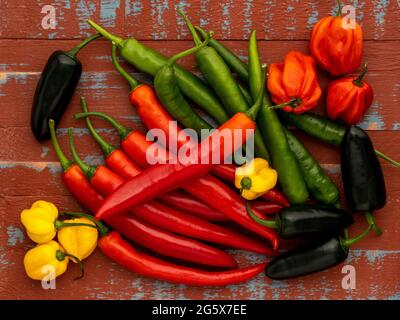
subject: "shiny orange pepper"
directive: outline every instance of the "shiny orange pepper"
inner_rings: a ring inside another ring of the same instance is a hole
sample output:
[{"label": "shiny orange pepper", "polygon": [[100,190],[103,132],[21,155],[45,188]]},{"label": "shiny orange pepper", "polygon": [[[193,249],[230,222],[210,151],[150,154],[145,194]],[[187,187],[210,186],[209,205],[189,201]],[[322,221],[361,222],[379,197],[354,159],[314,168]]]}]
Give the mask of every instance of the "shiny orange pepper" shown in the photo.
[{"label": "shiny orange pepper", "polygon": [[352,77],[347,77],[333,81],[328,87],[326,107],[328,116],[332,119],[340,119],[353,126],[359,122],[373,102],[374,93],[372,87],[367,83],[362,80],[367,70],[367,64],[358,78]]},{"label": "shiny orange pepper", "polygon": [[316,107],[322,92],[318,81],[315,63],[313,58],[298,51],[292,51],[287,54],[283,63],[275,64],[271,64],[269,68],[268,85],[268,89],[274,102],[275,103],[280,104],[297,98],[297,102],[283,108],[284,111],[289,112],[293,112],[297,114],[301,114],[310,110]]},{"label": "shiny orange pepper", "polygon": [[355,72],[359,68],[362,59],[363,43],[363,32],[361,26],[354,21],[354,26],[349,25],[349,17],[342,17],[342,7],[339,0],[339,10],[336,17],[331,16],[323,18],[315,25],[311,34],[310,47],[310,51],[319,66],[330,73],[334,76],[338,76]]}]

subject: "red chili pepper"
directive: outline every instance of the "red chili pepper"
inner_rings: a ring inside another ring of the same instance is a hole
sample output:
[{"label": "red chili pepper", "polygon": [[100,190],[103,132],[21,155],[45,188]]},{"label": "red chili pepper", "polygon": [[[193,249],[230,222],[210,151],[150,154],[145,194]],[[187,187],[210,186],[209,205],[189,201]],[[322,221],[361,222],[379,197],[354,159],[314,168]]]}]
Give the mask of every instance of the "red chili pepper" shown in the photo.
[{"label": "red chili pepper", "polygon": [[[125,236],[146,247],[158,253],[180,259],[206,265],[231,268],[235,268],[236,264],[235,260],[225,252],[191,239],[185,238],[149,225],[132,216],[128,220],[126,215],[121,218],[106,217],[105,221]],[[81,169],[88,177],[95,190],[105,197],[120,187],[125,182],[122,178],[103,166],[91,167],[84,163],[78,156],[73,143],[72,135],[72,131],[69,129],[70,144],[70,148],[74,159]],[[140,208],[140,212],[146,212],[147,207]],[[211,234],[211,229],[207,231]],[[124,225],[127,227],[121,229]],[[174,223],[180,222],[176,220]],[[150,207],[153,204],[149,203]],[[134,213],[137,208],[132,212]]]},{"label": "red chili pepper", "polygon": [[[153,144],[149,141],[147,141],[143,133],[130,131],[117,122],[112,118],[104,114],[95,112],[85,114],[98,116],[110,122],[113,126],[117,128],[121,136],[125,136],[126,138],[121,145],[127,147],[126,151],[131,158],[142,167],[148,168],[149,164],[146,157],[148,155],[147,150]],[[213,183],[215,178],[210,175],[205,175],[198,180],[205,180],[200,187],[194,179],[191,183],[200,188],[208,184],[210,189],[207,188],[203,191],[199,189],[198,193],[202,195],[206,193],[213,195],[219,191],[221,187],[226,188],[230,190],[229,194],[233,192],[237,207],[242,207],[241,213],[245,213],[247,218],[246,225],[251,226],[251,230],[272,241],[275,250],[277,248],[278,242],[277,235],[274,230],[266,228],[262,228],[247,216],[247,212],[245,206],[242,201],[240,196],[233,191],[228,187],[221,182],[218,187]],[[208,199],[201,199],[204,203],[208,204],[213,208],[217,210],[233,221],[239,220],[243,222],[242,219],[238,219],[230,213],[226,214],[223,210],[228,210],[221,203],[221,208],[216,206],[215,201],[212,205],[208,203]],[[168,162],[168,161],[172,155],[160,145],[158,151],[158,156],[160,156]],[[196,188],[187,189],[185,184],[182,188],[199,199]],[[225,203],[233,200],[232,195],[227,199],[221,201]],[[256,214],[262,216],[262,214],[256,212]],[[212,179],[210,183],[207,182]],[[215,187],[217,189],[211,189]]]},{"label": "red chili pepper", "polygon": [[204,203],[198,200],[189,194],[179,191],[172,191],[161,196],[157,199],[161,202],[165,204],[175,208],[179,208],[183,211],[199,218],[203,219],[207,221],[218,222],[222,222],[230,220],[223,215],[214,209],[208,206]]},{"label": "red chili pepper", "polygon": [[[216,176],[223,180],[228,182],[233,183],[235,178],[235,174],[236,166],[234,165],[225,164],[223,165],[219,165],[214,168],[213,167],[212,173]],[[282,192],[275,188],[271,190],[270,190],[261,197],[266,200],[280,205],[284,207],[289,207],[290,205],[288,201]]]},{"label": "red chili pepper", "polygon": [[53,120],[49,120],[49,126],[52,144],[57,155],[62,169],[63,170],[62,179],[64,183],[68,189],[77,200],[81,204],[91,212],[96,212],[99,207],[103,201],[103,197],[100,196],[92,187],[84,174],[79,167],[67,158],[61,149],[56,136],[55,129],[55,124]]},{"label": "red chili pepper", "polygon": [[179,266],[158,259],[137,251],[116,232],[112,232],[99,240],[99,246],[105,255],[114,261],[132,271],[148,277],[191,286],[224,286],[238,283],[246,281],[252,278],[263,271],[267,264],[260,264],[245,268],[228,271],[218,272],[212,272],[197,270],[189,267]]},{"label": "red chili pepper", "polygon": [[347,123],[349,125],[355,125],[360,122],[360,121],[373,102],[374,94],[372,87],[367,83],[362,80],[367,71],[367,64],[358,78],[348,77],[336,80],[331,83],[328,88],[326,107],[327,113],[330,118],[335,120],[340,119]]},{"label": "red chili pepper", "polygon": [[[183,189],[196,197],[213,208],[217,210],[233,221],[237,222],[246,228],[270,240],[275,250],[278,246],[279,240],[275,231],[268,228],[262,228],[249,217],[247,213],[245,202],[236,192],[214,177],[210,175],[206,175],[183,186]],[[149,167],[146,157],[148,147],[153,144],[145,139],[147,138],[141,133],[136,132],[134,134],[135,140],[132,139],[132,145],[136,151],[131,156],[140,165],[144,167]],[[174,156],[160,146],[161,153],[165,154],[167,160]],[[255,210],[255,214],[261,217],[263,216],[261,212]]]},{"label": "red chili pepper", "polygon": [[[105,162],[107,167],[125,180],[135,177],[143,171],[125,152],[120,149],[117,149],[104,140],[96,131],[91,122],[89,116],[85,119],[87,128],[94,139],[99,145],[105,156]],[[174,192],[176,191],[159,196],[161,200],[173,207],[184,211],[209,221],[226,221],[227,219],[223,215],[187,194],[180,192]],[[84,112],[88,112],[86,100],[83,96],[81,99],[81,105]]]},{"label": "red chili pepper", "polygon": [[[251,267],[229,271],[215,272],[209,272],[172,264],[136,251],[127,241],[123,240],[118,232],[114,231],[102,237],[99,242],[99,246],[104,254],[117,263],[126,267],[130,270],[144,276],[177,283],[189,285],[210,286],[221,286],[233,284],[246,281],[252,278],[264,270],[266,264],[261,264]],[[73,165],[73,174],[69,175],[67,180],[71,186],[78,188],[74,189],[79,197],[79,190],[89,197],[85,196],[81,197],[82,203],[86,208],[97,207],[101,205],[103,198],[93,189],[88,180],[81,170],[78,165]],[[67,166],[71,162],[62,152],[55,135],[54,122],[50,126],[52,129],[52,140],[60,160],[63,164],[63,169],[67,170],[72,167]],[[94,197],[89,195],[95,195]]]},{"label": "red chili pepper", "polygon": [[282,208],[283,207],[277,204],[264,201],[252,201],[251,203],[251,207],[253,210],[254,211],[255,210],[265,216],[274,214],[281,210]]},{"label": "red chili pepper", "polygon": [[[180,212],[154,201],[150,202],[136,207],[132,211],[133,214],[145,222],[165,230],[190,237],[232,247],[251,251],[264,254],[275,254],[261,242],[221,226],[218,226]],[[98,192],[105,196],[117,189],[124,181],[121,177],[111,171],[102,165],[96,168],[86,165],[78,156],[73,143],[72,136],[70,133],[70,144],[71,152],[76,162],[81,168],[83,172],[87,173],[93,185]],[[142,222],[132,218],[136,222],[128,221],[124,222],[135,226],[137,236],[134,240],[146,247],[159,251],[160,249],[153,246],[158,245],[157,240],[161,242],[160,234],[166,234],[165,245],[162,249],[164,254],[168,255],[172,253],[168,249],[174,245],[173,240],[180,243],[183,249],[192,243],[191,239],[188,244],[183,238],[173,235],[169,235],[154,228],[146,225]],[[128,230],[129,228],[121,229],[112,224],[115,221],[124,221],[116,219],[106,219],[116,230],[126,235],[122,230]],[[175,250],[172,257],[182,257],[183,251]],[[154,239],[147,239],[145,230],[152,230],[151,234]],[[198,249],[198,242],[193,242],[193,255]],[[208,250],[208,254],[216,254],[209,251],[209,245],[201,250],[204,251]],[[213,258],[213,263],[218,263],[217,259]],[[221,251],[217,249],[217,253],[221,255]],[[170,241],[170,247],[166,246]],[[222,258],[226,258],[224,253]],[[200,259],[197,255],[195,258]]]}]

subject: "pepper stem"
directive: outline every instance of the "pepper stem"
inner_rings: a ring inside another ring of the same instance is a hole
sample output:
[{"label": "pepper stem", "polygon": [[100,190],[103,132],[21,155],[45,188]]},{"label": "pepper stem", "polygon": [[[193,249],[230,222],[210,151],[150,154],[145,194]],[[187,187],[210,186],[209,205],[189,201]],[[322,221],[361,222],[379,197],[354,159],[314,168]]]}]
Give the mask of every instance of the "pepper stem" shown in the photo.
[{"label": "pepper stem", "polygon": [[193,38],[193,40],[196,46],[200,45],[201,44],[201,40],[196,31],[193,25],[187,15],[183,13],[184,12],[179,9],[177,11],[179,15],[183,18]]},{"label": "pepper stem", "polygon": [[261,67],[262,74],[261,85],[257,98],[253,105],[250,109],[246,111],[246,115],[248,116],[255,121],[257,117],[257,115],[260,109],[263,104],[263,100],[265,92],[266,84],[266,75],[267,65],[263,64]]},{"label": "pepper stem", "polygon": [[251,208],[250,203],[248,200],[246,203],[246,208],[247,212],[254,221],[259,224],[273,229],[279,229],[279,222],[276,220],[265,220],[261,219],[255,215]]},{"label": "pepper stem", "polygon": [[400,163],[396,161],[380,151],[379,150],[375,149],[375,153],[380,157],[393,165],[397,167],[400,167]]},{"label": "pepper stem", "polygon": [[118,61],[117,54],[117,47],[114,43],[112,46],[112,52],[111,59],[112,57],[112,62],[115,68],[120,74],[129,84],[131,88],[131,90],[133,90],[141,84],[139,81],[138,81],[133,77],[124,69],[122,67],[119,63]]},{"label": "pepper stem", "polygon": [[366,214],[365,212],[365,217],[368,223],[374,231],[378,236],[382,235],[383,232],[382,231],[377,225],[375,221],[375,219],[371,212],[367,212]]},{"label": "pepper stem", "polygon": [[100,221],[96,219],[92,216],[84,213],[70,212],[62,212],[61,215],[73,217],[76,217],[85,218],[95,223],[99,232],[101,236],[104,236],[108,234],[109,232],[108,228]]},{"label": "pepper stem", "polygon": [[87,38],[75,47],[66,53],[69,56],[73,59],[75,59],[77,54],[79,53],[81,49],[82,49],[91,42],[96,39],[102,36],[98,33],[96,34],[91,36]]},{"label": "pepper stem", "polygon": [[128,136],[131,131],[131,130],[127,128],[110,116],[106,114],[99,112],[86,112],[82,113],[75,113],[74,118],[78,120],[79,119],[88,117],[93,116],[99,117],[104,120],[106,121],[115,128],[118,132],[122,140],[123,140]]},{"label": "pepper stem", "polygon": [[[113,152],[117,149],[103,139],[97,132],[94,128],[89,117],[85,118],[87,128],[94,139],[98,144],[102,150],[105,156],[107,157]],[[86,99],[83,97],[81,97],[80,101],[83,112],[88,112]]]},{"label": "pepper stem", "polygon": [[94,175],[96,171],[96,168],[88,165],[84,162],[81,159],[78,155],[78,154],[74,145],[72,130],[73,129],[69,128],[68,131],[70,150],[74,160],[76,163],[81,169],[86,176],[91,180]]},{"label": "pepper stem", "polygon": [[301,100],[302,99],[296,98],[288,102],[287,102],[277,105],[267,107],[267,108],[272,110],[281,109],[287,106],[291,106],[294,107],[294,108],[300,104],[301,104]]},{"label": "pepper stem", "polygon": [[369,234],[372,228],[371,224],[369,227],[360,234],[357,236],[350,239],[345,239],[341,238],[340,241],[343,248],[349,249],[350,247],[364,238]]},{"label": "pepper stem", "polygon": [[73,162],[66,157],[60,146],[56,135],[55,128],[55,123],[53,119],[49,119],[49,124],[51,139],[53,146],[53,147],[58,158],[63,171],[65,172],[72,166]]},{"label": "pepper stem", "polygon": [[244,177],[245,178],[242,178],[241,183],[241,187],[242,189],[240,190],[249,190],[251,187],[252,183],[250,178],[248,177]]},{"label": "pepper stem", "polygon": [[99,33],[104,37],[109,40],[116,44],[118,47],[122,47],[125,40],[117,36],[110,33],[102,27],[89,18],[87,21],[90,26],[91,26]]},{"label": "pepper stem", "polygon": [[341,0],[338,0],[337,2],[338,6],[337,17],[342,17],[342,13],[343,5]]},{"label": "pepper stem", "polygon": [[368,64],[367,62],[364,66],[364,67],[362,71],[358,77],[358,78],[353,81],[354,84],[359,87],[362,87],[363,85],[362,81],[368,70]]},{"label": "pepper stem", "polygon": [[93,228],[98,229],[97,226],[91,224],[81,223],[67,223],[59,220],[55,220],[54,224],[57,230],[66,227],[73,227],[82,226],[89,227]]},{"label": "pepper stem", "polygon": [[212,30],[208,35],[208,36],[203,42],[196,46],[184,51],[177,54],[173,56],[167,61],[166,65],[172,65],[177,61],[185,57],[194,53],[207,46],[213,34]]},{"label": "pepper stem", "polygon": [[75,260],[76,263],[78,263],[80,270],[80,275],[73,280],[76,280],[81,279],[84,275],[84,269],[82,261],[80,259],[73,255],[62,251],[61,250],[57,250],[56,255],[57,260],[62,261],[67,257],[69,257]]}]

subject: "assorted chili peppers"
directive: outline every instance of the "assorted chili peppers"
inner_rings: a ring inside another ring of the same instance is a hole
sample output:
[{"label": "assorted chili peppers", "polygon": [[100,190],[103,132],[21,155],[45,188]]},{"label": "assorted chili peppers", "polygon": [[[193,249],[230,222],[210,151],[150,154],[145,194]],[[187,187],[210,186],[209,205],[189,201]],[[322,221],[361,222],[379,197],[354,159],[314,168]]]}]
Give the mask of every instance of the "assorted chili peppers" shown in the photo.
[{"label": "assorted chili peppers", "polygon": [[[204,30],[193,25],[186,15],[180,12],[194,41],[194,47],[169,58],[145,46],[135,39],[123,39],[110,33],[93,21],[87,22],[99,33],[87,39],[69,52],[55,52],[49,60],[37,88],[32,115],[32,129],[39,142],[50,137],[62,168],[62,180],[77,201],[96,217],[81,213],[59,213],[53,203],[38,201],[20,214],[29,238],[39,245],[27,252],[24,261],[26,273],[33,279],[42,280],[42,266],[53,265],[57,276],[65,273],[69,259],[78,263],[83,273],[82,261],[93,252],[97,244],[104,254],[127,269],[145,276],[187,285],[222,286],[246,281],[263,271],[272,279],[284,279],[301,276],[329,268],[345,260],[352,245],[365,237],[373,230],[380,234],[372,213],[386,205],[386,187],[378,155],[396,166],[400,164],[374,148],[366,132],[355,126],[373,102],[373,88],[363,80],[367,68],[358,76],[334,80],[328,87],[326,110],[330,119],[309,113],[319,102],[322,92],[317,76],[316,63],[334,76],[356,72],[362,61],[362,29],[357,23],[354,29],[344,29],[340,3],[338,16],[323,18],[312,31],[310,46],[311,57],[295,50],[287,53],[283,63],[269,65],[268,83],[266,79],[266,66],[261,64],[255,30],[250,35],[248,66],[230,50]],[[113,42],[111,56],[113,65],[130,86],[129,99],[148,130],[159,129],[173,141],[150,142],[142,132],[132,131],[104,113],[89,112],[85,99],[81,98],[82,112],[75,114],[75,119],[85,119],[88,130],[104,153],[105,165],[91,166],[80,159],[74,146],[71,128],[68,132],[74,163],[68,159],[60,148],[54,129],[69,103],[81,75],[82,66],[75,56],[81,49],[100,35]],[[353,216],[341,208],[339,189],[302,143],[284,125],[288,123],[325,142],[341,147],[341,167],[346,201],[350,211],[364,213],[369,227],[356,237],[349,239],[347,230],[354,222]],[[194,147],[208,151],[197,156],[197,163],[179,162],[177,148],[187,144],[178,138],[184,129],[171,126],[172,120],[199,133],[203,129],[212,129],[212,125],[191,108],[190,101],[204,109],[220,126]],[[274,256],[272,261],[240,269],[233,256],[212,244]],[[258,157],[242,166],[222,163],[246,143],[248,129],[254,133],[255,151]],[[111,145],[95,130],[90,119],[93,115],[111,123],[121,137],[121,149]],[[118,61],[117,48],[123,58],[140,70],[154,77],[154,87],[141,83],[122,68]],[[178,65],[178,59],[192,54],[196,57],[196,63],[206,82]],[[307,243],[278,255],[280,239],[290,239],[311,236]],[[229,151],[223,148],[222,130],[240,133],[241,139],[233,141]],[[135,248],[120,235],[161,256],[156,258]],[[222,164],[214,165],[210,160],[217,151]],[[234,229],[216,223],[230,222],[237,225]],[[225,269],[221,271],[203,271],[203,267]],[[231,73],[236,73],[244,83],[238,83]],[[332,121],[341,119],[351,127]],[[168,257],[176,259],[177,263],[167,262]],[[245,229],[250,234],[244,234],[236,228]],[[171,135],[171,129],[176,129],[176,135]]]}]

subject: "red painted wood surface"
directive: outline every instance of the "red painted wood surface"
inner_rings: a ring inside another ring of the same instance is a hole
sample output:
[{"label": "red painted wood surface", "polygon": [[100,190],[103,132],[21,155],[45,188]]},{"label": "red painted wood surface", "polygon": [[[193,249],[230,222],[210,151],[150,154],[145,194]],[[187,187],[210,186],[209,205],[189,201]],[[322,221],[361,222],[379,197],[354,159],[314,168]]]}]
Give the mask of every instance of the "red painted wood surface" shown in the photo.
[{"label": "red painted wood surface", "polygon": [[[38,77],[50,53],[57,49],[68,49],[92,32],[85,22],[89,16],[122,36],[132,35],[145,40],[148,45],[170,55],[192,45],[186,29],[174,11],[174,5],[184,9],[195,22],[215,31],[216,37],[244,58],[247,53],[246,39],[253,28],[257,29],[260,42],[264,62],[279,61],[288,50],[295,49],[307,51],[309,33],[315,21],[335,10],[334,1],[274,1],[212,1],[208,0],[182,1],[53,1],[58,23],[56,30],[44,30],[41,26],[41,9],[47,1],[23,1],[0,0],[0,247],[0,298],[62,299],[66,298],[81,299],[279,299],[400,299],[400,225],[398,215],[400,196],[400,170],[383,163],[388,189],[388,205],[375,216],[384,233],[379,239],[372,235],[354,247],[346,263],[355,266],[357,274],[357,289],[343,290],[341,284],[341,266],[303,278],[286,281],[270,281],[262,275],[247,283],[223,288],[194,288],[174,285],[141,277],[124,270],[107,259],[98,251],[85,261],[86,269],[85,279],[73,282],[74,270],[70,270],[57,280],[57,290],[43,290],[38,282],[32,281],[23,272],[22,259],[25,251],[33,246],[25,235],[19,220],[19,212],[39,198],[55,202],[61,209],[80,209],[61,183],[56,157],[49,143],[38,144],[31,135],[29,122],[32,99]],[[363,24],[366,38],[364,60],[369,62],[370,71],[366,79],[374,86],[376,97],[372,107],[362,124],[370,133],[377,148],[400,160],[399,136],[400,118],[398,108],[400,104],[399,59],[400,44],[400,5],[398,1],[349,1],[357,6],[357,17]],[[93,163],[101,162],[101,153],[84,128],[84,124],[73,120],[71,115],[80,110],[78,101],[81,94],[87,98],[90,109],[109,113],[128,126],[135,128],[143,128],[127,99],[128,87],[111,66],[109,43],[103,40],[88,46],[80,55],[85,71],[75,97],[60,126],[59,133],[62,145],[67,150],[66,128],[73,126],[79,153]],[[339,151],[296,132],[312,153],[339,182]],[[241,265],[262,261],[264,257],[241,252],[233,252]],[[112,129],[99,120],[93,122],[113,144],[119,142]],[[365,225],[362,219],[357,218],[357,223],[350,231],[357,234]],[[194,60],[190,57],[182,62],[187,68],[194,69]],[[320,76],[322,85],[326,87],[329,77],[321,71]],[[147,76],[135,73],[141,80],[150,81]]]}]

